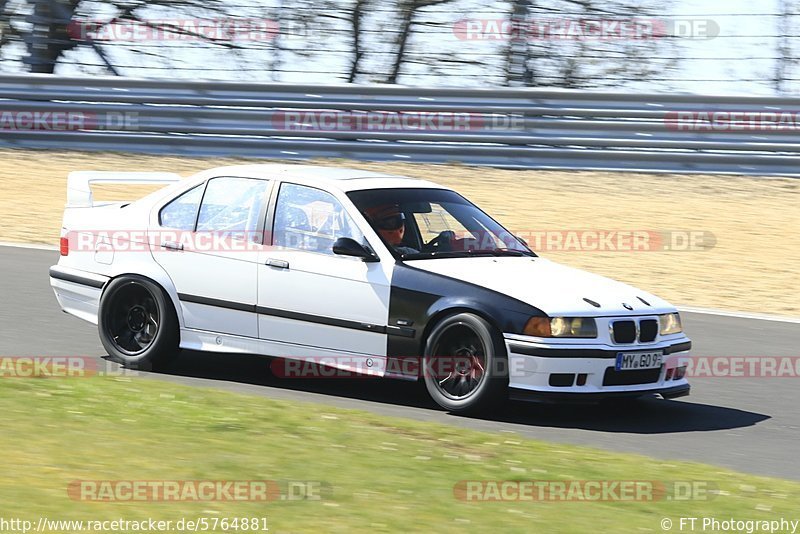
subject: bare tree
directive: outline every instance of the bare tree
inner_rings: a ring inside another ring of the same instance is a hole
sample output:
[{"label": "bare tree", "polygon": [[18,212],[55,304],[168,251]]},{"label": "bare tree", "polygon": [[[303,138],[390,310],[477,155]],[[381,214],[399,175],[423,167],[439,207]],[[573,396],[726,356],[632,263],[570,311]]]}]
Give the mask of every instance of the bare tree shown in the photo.
[{"label": "bare tree", "polygon": [[400,15],[399,31],[396,40],[396,45],[395,58],[388,76],[385,83],[396,84],[405,59],[405,55],[410,37],[412,33],[415,22],[415,18],[421,9],[428,7],[445,4],[453,1],[451,0],[400,0],[398,7]]},{"label": "bare tree", "polygon": [[25,37],[28,55],[25,61],[30,67],[31,72],[38,73],[52,73],[58,58],[67,51],[75,47],[77,43],[71,39],[67,30],[80,0],[36,0],[33,5],[33,12],[28,20],[32,25],[32,29]]},{"label": "bare tree", "polygon": [[[210,37],[203,32],[196,32],[168,24],[150,22],[143,12],[155,8],[166,8],[195,17],[199,14],[227,14],[225,3],[219,0],[17,0],[0,0],[0,29],[2,33],[0,40],[0,50],[21,41],[24,42],[27,53],[23,61],[33,73],[53,73],[57,65],[68,52],[81,48],[92,50],[111,74],[120,74],[107,52],[108,44],[92,37],[103,30],[105,25],[136,24],[166,33],[189,36],[213,45],[231,50],[243,48],[230,39]],[[111,7],[116,13],[101,22],[93,18],[100,6],[107,8]],[[164,57],[156,53],[148,53],[152,57]]]},{"label": "bare tree", "polygon": [[[657,13],[664,13],[664,2],[652,0],[631,1],[627,0],[510,0],[509,18],[513,29],[507,43],[505,81],[507,85],[535,86],[542,85],[572,88],[593,87],[600,85],[618,85],[622,77],[639,80],[646,80],[671,67],[677,59],[676,49],[670,41],[658,33]],[[608,24],[610,28],[615,23],[628,25],[629,29],[619,31],[618,37],[613,34],[598,38],[588,34],[589,29]],[[576,33],[565,30],[565,35],[557,34],[559,27],[568,27]],[[635,28],[638,24],[642,34],[637,36]],[[555,28],[557,33],[548,33]],[[653,31],[647,35],[648,27]]]},{"label": "bare tree", "polygon": [[355,0],[354,6],[351,12],[350,21],[352,32],[352,56],[351,67],[347,79],[348,83],[354,83],[358,77],[361,60],[364,54],[362,43],[362,30],[364,13],[370,4],[370,0]]},{"label": "bare tree", "polygon": [[530,0],[513,0],[510,18],[512,27],[506,52],[506,84],[514,86],[529,86],[533,85],[534,76],[530,59],[530,48],[524,34],[520,30],[529,18]]},{"label": "bare tree", "polygon": [[777,93],[782,94],[786,92],[787,79],[791,76],[790,72],[792,64],[797,60],[792,57],[793,50],[791,39],[793,25],[792,18],[800,15],[799,2],[790,0],[778,0],[777,35],[776,36],[777,40],[775,66],[773,81],[774,88]]},{"label": "bare tree", "polygon": [[[59,65],[68,63],[88,73],[137,74],[144,72],[149,76],[194,75],[208,79],[219,71],[230,73],[222,76],[252,79],[330,81],[399,83],[403,80],[490,85],[586,87],[622,85],[625,80],[648,80],[664,72],[667,43],[654,39],[637,41],[615,40],[552,39],[523,33],[504,41],[469,41],[457,36],[456,23],[464,8],[477,8],[466,0],[238,0],[238,7],[225,0],[0,0],[0,61],[19,63],[34,73],[54,73]],[[531,19],[546,17],[561,19],[629,19],[652,16],[653,11],[663,11],[663,2],[653,0],[497,0],[509,10],[496,16],[509,18],[523,30]],[[212,35],[169,20],[246,21],[248,17],[275,23],[274,39],[244,41],[224,35]],[[118,24],[149,28],[155,34],[187,37],[191,44],[170,42],[147,43],[97,37]]]}]

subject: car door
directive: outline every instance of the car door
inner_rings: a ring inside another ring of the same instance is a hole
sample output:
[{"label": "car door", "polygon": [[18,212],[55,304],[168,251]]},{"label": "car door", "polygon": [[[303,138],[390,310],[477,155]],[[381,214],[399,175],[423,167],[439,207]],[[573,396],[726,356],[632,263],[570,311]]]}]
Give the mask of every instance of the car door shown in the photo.
[{"label": "car door", "polygon": [[265,249],[260,258],[258,270],[259,337],[272,343],[279,355],[304,358],[333,357],[336,361],[325,360],[335,367],[381,373],[385,365],[391,267],[384,262],[366,262],[359,258],[334,255],[332,248],[334,241],[341,237],[349,237],[366,244],[364,236],[343,203],[329,192],[308,186],[285,182],[280,185],[275,205],[271,236],[273,245]]},{"label": "car door", "polygon": [[151,231],[151,243],[154,257],[170,276],[178,293],[186,328],[258,338],[258,321],[256,312],[258,265],[263,223],[272,182],[264,179],[232,177],[216,177],[191,190],[164,206],[159,213],[158,226],[155,232]]}]

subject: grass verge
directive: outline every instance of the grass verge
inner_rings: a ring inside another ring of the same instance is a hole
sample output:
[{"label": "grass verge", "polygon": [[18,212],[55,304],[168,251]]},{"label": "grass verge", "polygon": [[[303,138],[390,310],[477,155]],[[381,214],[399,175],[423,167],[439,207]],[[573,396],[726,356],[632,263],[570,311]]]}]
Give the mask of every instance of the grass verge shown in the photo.
[{"label": "grass verge", "polygon": [[[0,426],[4,455],[0,479],[0,517],[29,519],[111,520],[266,517],[270,531],[378,532],[395,530],[416,531],[590,532],[662,532],[661,520],[683,517],[708,517],[771,520],[794,517],[800,506],[800,483],[746,475],[701,464],[671,462],[523,439],[511,433],[492,434],[308,404],[292,403],[128,377],[0,379]],[[70,498],[66,488],[75,480],[254,480],[319,481],[328,489],[321,500],[252,502],[87,502]],[[590,480],[657,481],[671,487],[672,482],[697,481],[719,489],[700,498],[688,500],[665,499],[652,502],[465,502],[455,497],[454,486],[464,480]]]}]

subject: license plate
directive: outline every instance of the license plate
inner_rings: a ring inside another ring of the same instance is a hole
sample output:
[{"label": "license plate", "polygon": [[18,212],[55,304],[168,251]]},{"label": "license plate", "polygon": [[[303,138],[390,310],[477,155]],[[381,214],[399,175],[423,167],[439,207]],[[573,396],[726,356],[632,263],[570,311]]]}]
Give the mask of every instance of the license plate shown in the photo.
[{"label": "license plate", "polygon": [[621,352],[617,354],[615,370],[619,371],[647,369],[652,369],[661,367],[663,359],[663,350],[656,352]]}]

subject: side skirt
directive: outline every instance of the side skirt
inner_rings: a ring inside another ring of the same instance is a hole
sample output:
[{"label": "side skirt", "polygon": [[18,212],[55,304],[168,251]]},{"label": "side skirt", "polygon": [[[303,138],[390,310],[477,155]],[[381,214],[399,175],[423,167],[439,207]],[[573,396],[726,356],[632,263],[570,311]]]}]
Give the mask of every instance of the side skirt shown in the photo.
[{"label": "side skirt", "polygon": [[363,354],[310,346],[304,346],[268,340],[182,328],[180,347],[187,350],[223,353],[248,354],[266,356],[308,362],[359,374],[378,377],[386,376],[386,356]]}]

